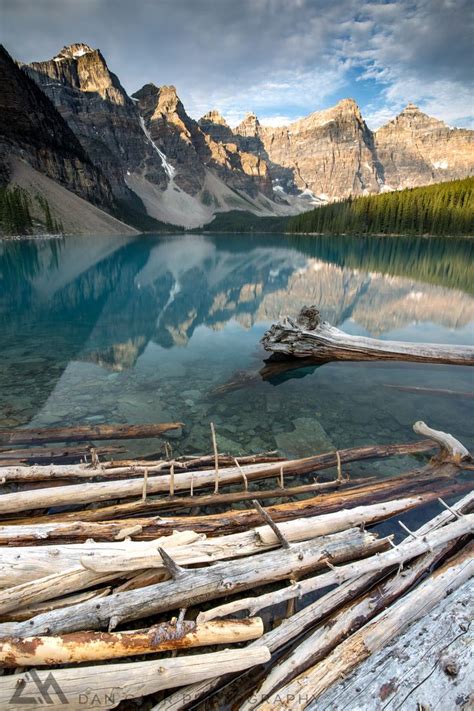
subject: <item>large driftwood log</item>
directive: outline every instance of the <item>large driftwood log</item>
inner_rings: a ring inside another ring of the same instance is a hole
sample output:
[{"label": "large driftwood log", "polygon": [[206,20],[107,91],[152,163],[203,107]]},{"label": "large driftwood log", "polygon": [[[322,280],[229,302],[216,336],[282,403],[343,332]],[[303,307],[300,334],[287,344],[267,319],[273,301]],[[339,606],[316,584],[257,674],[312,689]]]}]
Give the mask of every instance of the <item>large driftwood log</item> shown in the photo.
[{"label": "large driftwood log", "polygon": [[[265,633],[260,640],[273,653],[295,639],[309,627],[315,625],[342,605],[352,601],[359,595],[369,590],[386,572],[377,571],[342,583],[333,590],[285,620],[279,625]],[[229,679],[226,675],[185,687],[181,692],[176,692],[155,706],[151,711],[180,711],[211,693]],[[470,512],[474,507],[474,492],[470,493],[416,530],[416,535],[421,537],[455,520],[461,514]],[[433,566],[434,559],[445,555],[447,548],[443,547],[432,554],[425,555],[410,566],[412,570],[416,566],[420,577]],[[257,643],[251,643],[250,647]]]},{"label": "large driftwood log", "polygon": [[256,708],[260,711],[276,711],[280,709],[305,709],[333,684],[349,673],[360,663],[400,634],[411,624],[429,611],[448,594],[462,585],[474,575],[473,547],[469,545],[435,572],[426,580],[344,641],[321,661],[281,688]]},{"label": "large driftwood log", "polygon": [[[191,681],[198,681],[226,672],[234,672],[267,662],[271,654],[266,647],[256,647],[251,650],[247,649],[231,649],[213,653],[184,656],[168,659],[161,659],[150,661],[86,666],[58,669],[54,671],[54,683],[50,685],[47,678],[51,679],[49,670],[42,670],[0,677],[0,708],[12,708],[16,711],[29,711],[31,707],[31,696],[38,696],[38,684],[49,692],[49,700],[46,707],[52,711],[64,711],[65,704],[68,710],[75,711],[86,708],[96,708],[107,709],[116,707],[122,700],[139,698],[163,689],[178,687]],[[17,698],[12,698],[16,692]]]},{"label": "large driftwood log", "polygon": [[249,711],[266,699],[279,688],[309,667],[322,659],[345,638],[354,632],[406,592],[443,557],[453,548],[453,541],[448,540],[443,545],[437,546],[434,552],[424,555],[408,567],[404,568],[402,576],[398,571],[361,596],[353,599],[341,610],[333,614],[286,657],[275,664],[258,689],[241,707],[239,711]]},{"label": "large driftwood log", "polygon": [[[201,564],[252,555],[280,545],[275,533],[266,525],[238,533],[208,539],[192,531],[176,532],[172,535],[148,542],[127,541],[112,543],[88,542],[81,544],[0,548],[0,585],[9,589],[0,594],[0,613],[4,610],[2,602],[7,594],[18,599],[18,585],[56,573],[66,577],[76,566],[100,574],[116,572],[120,576],[127,572],[149,569],[166,570],[159,551],[162,546],[181,565]],[[401,513],[425,502],[421,496],[344,510],[319,516],[297,519],[279,524],[279,530],[288,542],[297,542],[345,530],[360,525],[369,525]],[[51,589],[56,591],[59,579]]]},{"label": "large driftwood log", "polygon": [[298,358],[311,358],[318,362],[327,362],[337,360],[353,360],[357,361],[376,360],[391,360],[464,365],[474,365],[474,347],[424,343],[414,343],[395,341],[388,341],[347,334],[315,316],[316,307],[303,307],[296,321],[289,318],[275,324],[263,335],[262,344],[266,350]]},{"label": "large driftwood log", "polygon": [[94,600],[69,607],[65,610],[59,609],[17,624],[5,623],[0,625],[0,636],[24,636],[39,635],[108,628],[112,630],[122,623],[181,607],[185,607],[246,589],[284,579],[320,568],[328,558],[335,562],[349,560],[385,549],[387,545],[387,539],[377,540],[373,534],[355,529],[294,544],[288,549],[279,549],[241,559],[216,563],[206,568],[184,569],[167,561],[170,573],[173,579],[143,588],[111,594],[98,602]]},{"label": "large driftwood log", "polygon": [[0,445],[34,444],[57,442],[72,442],[121,439],[137,439],[152,438],[164,435],[169,432],[179,430],[184,427],[183,423],[168,423],[133,425],[126,424],[104,425],[80,425],[73,427],[6,430],[0,430]]},{"label": "large driftwood log", "polygon": [[370,558],[340,566],[334,567],[329,572],[297,582],[286,588],[259,596],[250,598],[242,598],[200,613],[198,618],[201,622],[232,614],[241,610],[249,610],[253,614],[262,609],[334,584],[338,584],[365,574],[402,565],[408,560],[436,549],[452,541],[474,532],[474,514],[469,514],[454,522],[421,538],[408,539],[397,547]]},{"label": "large driftwood log", "polygon": [[390,710],[415,708],[420,711],[424,709],[467,709],[472,707],[472,671],[474,667],[474,648],[471,629],[474,616],[474,602],[470,583],[465,583],[404,633],[364,662],[346,679],[341,680],[308,707],[313,711],[328,709],[332,711],[346,711],[350,709],[373,708]]},{"label": "large driftwood log", "polygon": [[175,618],[173,622],[160,623],[144,631],[140,630],[108,633],[100,632],[79,632],[66,635],[20,638],[0,638],[0,667],[38,666],[99,661],[161,652],[176,649],[182,649],[212,645],[231,644],[257,639],[263,635],[263,623],[261,618],[212,622],[198,625],[192,621],[180,621]]}]

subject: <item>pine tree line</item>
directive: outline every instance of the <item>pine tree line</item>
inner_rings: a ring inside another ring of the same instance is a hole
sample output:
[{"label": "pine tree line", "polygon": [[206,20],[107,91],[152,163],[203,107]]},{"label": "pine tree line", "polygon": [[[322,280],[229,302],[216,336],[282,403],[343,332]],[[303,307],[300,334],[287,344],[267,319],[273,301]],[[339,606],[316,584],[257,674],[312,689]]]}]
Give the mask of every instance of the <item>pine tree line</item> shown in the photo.
[{"label": "pine tree line", "polygon": [[287,228],[291,232],[312,232],[322,234],[339,234],[343,233],[364,234],[435,235],[474,235],[474,177],[464,179],[428,186],[348,199],[319,207],[313,210],[290,219]]},{"label": "pine tree line", "polygon": [[[21,235],[32,234],[37,226],[32,216],[32,207],[30,195],[27,191],[18,186],[0,187],[0,230],[6,234]],[[48,201],[44,196],[37,194],[35,198],[43,214],[43,218],[41,222],[45,229],[50,234],[61,234],[63,231],[63,226],[61,222],[53,217]]]}]

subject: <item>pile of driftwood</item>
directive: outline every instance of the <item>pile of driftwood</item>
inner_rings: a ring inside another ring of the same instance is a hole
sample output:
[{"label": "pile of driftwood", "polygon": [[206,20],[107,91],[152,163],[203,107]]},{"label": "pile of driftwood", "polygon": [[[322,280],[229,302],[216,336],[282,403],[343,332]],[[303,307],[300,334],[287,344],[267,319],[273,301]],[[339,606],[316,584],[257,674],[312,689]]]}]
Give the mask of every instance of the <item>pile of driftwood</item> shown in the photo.
[{"label": "pile of driftwood", "polygon": [[[235,458],[219,454],[212,426],[213,453],[208,456],[172,458],[169,451],[161,458],[104,461],[118,450],[66,447],[64,442],[161,435],[183,425],[175,423],[118,430],[112,426],[72,431],[24,430],[0,434],[1,445],[28,445],[30,449],[3,449],[0,460],[0,666],[0,708],[24,709],[41,702],[51,708],[114,708],[127,699],[147,699],[147,709],[184,709],[214,695],[217,708],[264,709],[308,709],[345,676],[472,576],[473,496],[468,476],[472,463],[469,452],[451,436],[417,422],[413,429],[425,438],[415,443],[361,447],[288,461],[272,453]],[[361,460],[413,454],[433,456],[414,470],[381,480],[348,478],[347,464]],[[372,529],[373,525],[438,499],[440,512],[415,532],[400,523],[401,543]],[[308,476],[324,470],[335,473],[325,481],[308,480]],[[459,692],[467,675],[461,664],[456,671]],[[227,505],[247,501],[248,508],[218,511]],[[266,499],[287,501],[263,508],[259,502]],[[391,689],[383,691],[385,701],[398,689],[396,679]],[[37,447],[54,441],[63,443],[60,449]],[[446,497],[457,497],[457,504],[445,505]],[[305,475],[306,483],[294,483],[295,478]]]}]

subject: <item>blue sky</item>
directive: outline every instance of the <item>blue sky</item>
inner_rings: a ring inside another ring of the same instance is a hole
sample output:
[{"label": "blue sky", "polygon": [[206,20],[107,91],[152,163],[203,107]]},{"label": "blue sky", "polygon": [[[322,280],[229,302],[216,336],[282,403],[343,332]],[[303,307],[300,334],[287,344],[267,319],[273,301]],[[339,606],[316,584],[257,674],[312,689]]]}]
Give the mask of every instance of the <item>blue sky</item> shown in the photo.
[{"label": "blue sky", "polygon": [[1,39],[13,56],[23,62],[51,58],[63,45],[81,41],[101,49],[112,71],[116,73],[130,94],[148,82],[175,85],[189,113],[196,118],[211,109],[218,108],[233,126],[249,111],[254,111],[264,123],[280,125],[350,97],[358,102],[369,125],[374,129],[394,116],[410,101],[451,125],[472,127],[474,120],[472,73],[474,54],[472,38],[474,3],[466,0],[268,0],[97,0],[2,0],[0,12]]}]

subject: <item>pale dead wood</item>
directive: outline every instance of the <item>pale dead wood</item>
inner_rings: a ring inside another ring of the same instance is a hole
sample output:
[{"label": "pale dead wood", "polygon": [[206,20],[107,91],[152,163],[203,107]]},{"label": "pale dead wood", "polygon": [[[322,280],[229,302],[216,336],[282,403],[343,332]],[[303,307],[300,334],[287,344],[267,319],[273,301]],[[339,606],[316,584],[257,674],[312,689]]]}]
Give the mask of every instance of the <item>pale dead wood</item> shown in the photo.
[{"label": "pale dead wood", "polygon": [[444,455],[457,462],[461,462],[465,460],[472,460],[472,457],[466,447],[451,435],[431,428],[422,421],[418,421],[413,426],[413,430],[417,433],[428,437],[439,444]]},{"label": "pale dead wood", "polygon": [[257,639],[263,635],[263,621],[259,618],[213,622],[200,625],[187,620],[161,623],[153,626],[147,630],[127,631],[110,633],[98,632],[79,632],[66,635],[20,638],[0,638],[0,666],[7,667],[38,666],[98,661],[161,652],[176,649],[182,649],[212,645],[233,644]]},{"label": "pale dead wood", "polygon": [[316,310],[315,307],[303,307],[296,322],[289,317],[273,325],[264,335],[261,341],[265,349],[276,353],[298,358],[310,358],[316,362],[326,362],[336,360],[398,360],[429,363],[468,365],[474,365],[474,347],[424,343],[414,343],[383,340],[347,334],[324,321],[311,325],[315,327],[309,330],[306,318],[307,310]]},{"label": "pale dead wood", "polygon": [[378,615],[375,619],[364,626],[339,645],[321,661],[298,676],[291,682],[281,687],[264,702],[256,707],[260,711],[275,711],[279,709],[305,709],[341,678],[345,676],[359,664],[400,634],[411,624],[429,611],[448,594],[462,585],[474,575],[473,546],[469,545],[435,572],[417,587]]},{"label": "pale dead wood", "polygon": [[[168,659],[160,659],[152,661],[86,666],[58,669],[53,674],[66,700],[67,708],[76,711],[85,707],[84,691],[90,704],[94,698],[100,701],[100,708],[113,708],[125,699],[139,698],[163,689],[178,687],[183,684],[208,678],[224,672],[234,672],[267,662],[271,654],[266,647],[256,647],[251,650],[245,649],[232,649],[206,654],[199,654]],[[26,672],[0,677],[0,707],[7,708],[16,689],[24,687],[24,697],[38,691],[34,683],[29,683],[31,675]],[[51,692],[51,702],[47,707],[53,711],[64,711],[65,701],[56,694]],[[47,679],[50,670],[38,670],[35,675],[41,684]],[[17,711],[26,711],[31,708],[31,704],[21,703],[21,699],[12,707]]]},{"label": "pale dead wood", "polygon": [[469,514],[443,528],[427,534],[422,538],[408,539],[398,546],[371,558],[337,567],[333,566],[329,572],[295,583],[288,587],[269,593],[255,597],[239,599],[200,613],[198,617],[199,621],[205,621],[235,613],[241,610],[249,610],[252,615],[262,609],[331,585],[341,583],[375,571],[381,571],[395,565],[399,566],[415,557],[431,551],[463,536],[472,534],[474,530],[474,514]]},{"label": "pale dead wood", "polygon": [[[265,511],[263,519],[271,524],[233,534],[209,538],[192,531],[176,531],[171,535],[148,541],[118,541],[103,543],[92,541],[81,543],[18,547],[10,546],[0,548],[0,578],[2,587],[15,585],[56,573],[67,572],[78,565],[97,573],[116,572],[120,574],[130,571],[163,567],[158,550],[161,545],[171,552],[180,547],[172,554],[180,564],[210,563],[214,561],[258,553],[281,544],[283,538],[288,548],[288,541],[296,542],[340,531],[360,525],[366,525],[386,519],[423,503],[424,497],[411,497],[371,505],[346,509],[332,513],[280,522],[275,533],[276,525]],[[0,592],[0,609],[3,596]]]},{"label": "pale dead wood", "polygon": [[178,578],[130,591],[112,594],[98,602],[93,600],[69,607],[65,611],[57,610],[17,624],[9,623],[0,625],[0,636],[26,636],[108,628],[111,618],[118,618],[122,623],[179,607],[189,607],[200,602],[224,596],[233,592],[248,589],[258,584],[268,583],[284,579],[298,573],[308,572],[322,566],[329,555],[335,562],[352,559],[384,549],[388,543],[385,539],[379,540],[372,534],[353,529],[294,544],[289,550],[279,549],[246,558],[216,563],[208,567],[185,570],[186,574]]},{"label": "pale dead wood", "polygon": [[[344,604],[352,601],[359,595],[370,589],[384,574],[378,571],[348,581],[341,584],[315,602],[303,608],[291,618],[283,620],[281,624],[265,633],[261,639],[261,643],[268,647],[272,653],[295,639],[308,627],[316,624],[329,614]],[[155,706],[151,711],[180,711],[193,702],[197,701],[210,693],[221,685],[227,677],[217,677],[213,679],[187,686],[180,692],[176,692]],[[474,492],[471,492],[451,506],[452,511],[445,510],[415,531],[421,537],[454,520],[464,513],[472,511],[474,504]],[[411,566],[416,566],[420,576],[431,567],[435,558],[444,554],[445,548],[441,548],[435,553],[426,555]]]},{"label": "pale dead wood", "polygon": [[42,602],[21,607],[15,606],[12,611],[0,615],[0,623],[11,621],[20,621],[29,619],[34,616],[40,614],[59,608],[65,607],[91,599],[99,598],[109,594],[111,591],[111,587],[105,587],[67,595]]}]

